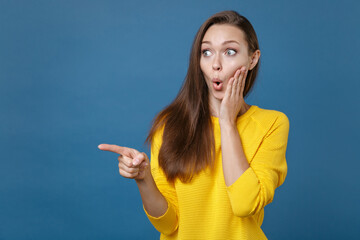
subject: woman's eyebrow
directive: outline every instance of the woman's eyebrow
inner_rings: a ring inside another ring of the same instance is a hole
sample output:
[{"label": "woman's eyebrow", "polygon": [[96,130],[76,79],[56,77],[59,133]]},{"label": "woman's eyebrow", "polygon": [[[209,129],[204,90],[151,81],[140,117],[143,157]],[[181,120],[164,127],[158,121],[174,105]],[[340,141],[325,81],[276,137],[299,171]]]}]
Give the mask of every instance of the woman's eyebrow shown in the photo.
[{"label": "woman's eyebrow", "polygon": [[[227,40],[229,41],[225,41],[221,44],[224,45],[230,43],[235,43],[239,45],[241,44],[237,41],[235,40]],[[211,46],[211,41],[202,41],[202,44],[210,44]]]}]

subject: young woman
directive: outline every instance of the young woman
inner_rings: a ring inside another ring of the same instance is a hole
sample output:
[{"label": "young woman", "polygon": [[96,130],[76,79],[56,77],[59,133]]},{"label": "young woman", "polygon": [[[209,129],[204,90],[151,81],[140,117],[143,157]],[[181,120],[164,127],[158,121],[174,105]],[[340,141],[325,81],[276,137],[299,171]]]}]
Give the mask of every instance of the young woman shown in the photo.
[{"label": "young woman", "polygon": [[289,122],[287,116],[279,111],[263,109],[255,105],[249,105],[243,100],[254,84],[258,70],[260,54],[256,33],[248,20],[234,11],[224,11],[211,16],[200,28],[196,36],[192,47],[188,72],[182,88],[174,101],[156,116],[147,140],[151,145],[151,164],[145,153],[141,153],[134,149],[114,145],[102,144],[98,146],[102,150],[111,151],[119,154],[119,171],[122,176],[136,180],[141,196],[145,212],[152,224],[161,234],[160,239],[267,239],[260,227],[263,221],[265,206],[272,202],[276,188],[283,184],[287,173],[287,165],[285,156],[289,129]]}]

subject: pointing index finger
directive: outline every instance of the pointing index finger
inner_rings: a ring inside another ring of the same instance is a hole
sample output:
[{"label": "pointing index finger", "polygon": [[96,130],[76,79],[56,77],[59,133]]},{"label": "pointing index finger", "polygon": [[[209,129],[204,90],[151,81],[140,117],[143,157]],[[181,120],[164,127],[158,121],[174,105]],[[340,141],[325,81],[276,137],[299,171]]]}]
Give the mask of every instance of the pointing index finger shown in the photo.
[{"label": "pointing index finger", "polygon": [[134,149],[129,148],[116,145],[108,144],[100,144],[98,147],[100,150],[113,152],[119,154],[132,158],[137,154],[137,151]]}]

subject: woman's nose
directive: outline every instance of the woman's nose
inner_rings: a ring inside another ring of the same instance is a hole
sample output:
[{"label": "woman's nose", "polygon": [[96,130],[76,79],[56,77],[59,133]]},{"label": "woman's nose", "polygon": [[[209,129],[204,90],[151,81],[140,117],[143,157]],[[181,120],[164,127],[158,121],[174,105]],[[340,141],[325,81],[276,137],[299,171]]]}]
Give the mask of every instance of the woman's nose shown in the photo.
[{"label": "woman's nose", "polygon": [[213,68],[213,70],[218,71],[220,71],[222,66],[221,67],[221,62],[219,57],[217,56],[215,56],[212,66]]}]

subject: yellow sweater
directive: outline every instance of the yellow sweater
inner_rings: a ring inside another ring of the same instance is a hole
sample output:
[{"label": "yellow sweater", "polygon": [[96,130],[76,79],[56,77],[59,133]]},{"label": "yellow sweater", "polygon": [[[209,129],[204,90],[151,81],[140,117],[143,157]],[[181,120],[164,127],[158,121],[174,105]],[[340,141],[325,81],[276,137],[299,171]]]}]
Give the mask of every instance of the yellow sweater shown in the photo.
[{"label": "yellow sweater", "polygon": [[264,207],[273,201],[275,189],[284,183],[287,172],[287,165],[285,157],[289,130],[289,121],[286,115],[279,111],[263,109],[253,104],[247,112],[237,118],[237,126],[245,154],[250,166],[233,184],[227,187],[224,180],[222,165],[221,143],[220,128],[218,118],[212,116],[215,140],[215,170],[205,169],[195,176],[190,183],[183,183],[178,180],[173,184],[168,183],[164,174],[158,163],[158,154],[162,141],[162,133],[163,129],[157,132],[153,140],[151,148],[151,172],[158,188],[168,202],[168,208],[164,215],[159,217],[152,217],[144,210],[150,221],[161,234],[160,239],[172,239],[191,240],[204,239],[208,240],[249,239],[260,240],[267,239],[261,228],[264,215]]}]

